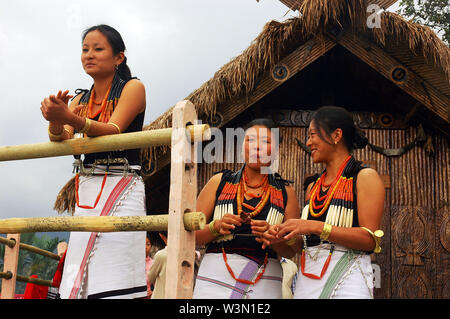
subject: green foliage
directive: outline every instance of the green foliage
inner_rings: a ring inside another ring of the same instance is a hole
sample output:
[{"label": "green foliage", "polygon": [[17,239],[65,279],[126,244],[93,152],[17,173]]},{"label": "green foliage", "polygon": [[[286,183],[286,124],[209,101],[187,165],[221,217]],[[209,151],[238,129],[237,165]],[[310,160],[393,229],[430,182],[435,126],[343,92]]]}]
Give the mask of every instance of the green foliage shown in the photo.
[{"label": "green foliage", "polygon": [[450,2],[447,0],[401,0],[399,4],[400,10],[397,12],[413,21],[431,28],[438,34],[447,45],[450,45]]},{"label": "green foliage", "polygon": [[[51,280],[55,272],[58,263],[56,260],[46,257],[21,249],[19,253],[18,268],[17,274],[26,276],[37,275],[39,279]],[[21,233],[21,242],[55,253],[59,242],[61,241],[58,237],[52,238],[45,234],[41,236],[36,236],[36,233]],[[16,285],[16,294],[23,294],[27,283],[17,282]],[[3,270],[4,245],[0,245],[0,269]]]}]

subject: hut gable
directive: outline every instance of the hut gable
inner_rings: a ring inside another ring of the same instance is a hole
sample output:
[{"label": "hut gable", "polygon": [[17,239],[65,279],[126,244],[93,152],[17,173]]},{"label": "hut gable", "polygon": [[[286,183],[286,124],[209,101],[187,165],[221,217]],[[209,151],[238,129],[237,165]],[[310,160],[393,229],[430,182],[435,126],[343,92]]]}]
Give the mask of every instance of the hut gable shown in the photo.
[{"label": "hut gable", "polygon": [[[307,176],[321,171],[321,166],[313,163],[304,144],[307,139],[307,126],[312,112],[318,107],[329,104],[343,106],[351,112],[358,125],[366,134],[370,143],[367,148],[355,150],[354,155],[367,166],[376,169],[382,178],[386,191],[385,209],[381,226],[385,234],[382,241],[383,251],[372,259],[375,272],[375,298],[449,298],[449,257],[450,247],[448,239],[449,211],[449,153],[450,50],[430,28],[409,22],[397,14],[385,11],[379,14],[381,28],[368,28],[367,23],[367,4],[376,2],[385,9],[396,1],[389,0],[280,0],[290,8],[298,10],[298,16],[282,22],[269,21],[248,48],[217,71],[214,76],[187,97],[196,107],[200,118],[221,129],[239,127],[256,117],[271,115],[278,124],[281,137],[279,147],[279,174],[292,182],[300,203],[304,202],[303,182]],[[144,167],[147,160],[149,175],[145,177],[148,212],[164,212],[169,199],[170,153],[167,148],[143,150]],[[242,163],[200,163],[198,167],[198,190],[202,188],[214,173],[223,169],[237,170]],[[171,108],[143,129],[153,129],[171,126]]]},{"label": "hut gable", "polygon": [[[306,70],[314,62],[329,55],[336,57],[351,54],[356,59],[346,58],[351,63],[361,63],[378,73],[365,83],[367,88],[371,85],[380,86],[387,89],[377,94],[393,94],[390,98],[393,105],[405,114],[424,116],[425,121],[436,122],[436,127],[448,136],[449,132],[450,64],[450,50],[431,29],[408,21],[398,14],[385,11],[379,15],[381,28],[368,28],[367,23],[367,0],[305,0],[301,1],[282,1],[289,6],[296,2],[299,16],[282,22],[269,21],[258,36],[243,53],[230,61],[217,71],[212,78],[186,97],[196,106],[199,117],[217,127],[221,127],[258,102],[272,92]],[[155,150],[147,149],[142,152],[144,162],[150,167],[157,170],[167,164],[166,148]],[[171,123],[171,108],[143,129],[150,129],[169,127]],[[372,79],[378,75],[386,79],[401,91],[396,90],[388,84],[378,81],[370,83]],[[386,8],[396,1],[378,0],[380,6]],[[322,96],[330,95],[330,92],[319,92]],[[363,71],[352,68],[355,73]],[[152,163],[156,158],[160,158],[156,163]],[[405,93],[405,98],[398,97]]]}]

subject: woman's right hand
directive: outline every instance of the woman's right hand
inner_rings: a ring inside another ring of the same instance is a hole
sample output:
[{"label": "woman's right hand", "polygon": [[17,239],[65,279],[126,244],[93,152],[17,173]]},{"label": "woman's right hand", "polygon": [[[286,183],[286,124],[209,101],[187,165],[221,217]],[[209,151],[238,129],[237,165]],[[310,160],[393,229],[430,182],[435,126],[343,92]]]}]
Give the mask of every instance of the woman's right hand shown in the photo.
[{"label": "woman's right hand", "polygon": [[225,214],[222,218],[215,223],[216,230],[222,235],[232,234],[231,233],[231,231],[235,229],[236,226],[241,226],[244,222],[240,216],[232,214]]},{"label": "woman's right hand", "polygon": [[64,92],[59,91],[57,95],[51,95],[47,98],[44,99],[41,103],[41,111],[44,118],[50,122],[62,125],[67,124],[68,117],[73,114],[68,107],[68,102],[72,96],[68,94],[68,90]]}]

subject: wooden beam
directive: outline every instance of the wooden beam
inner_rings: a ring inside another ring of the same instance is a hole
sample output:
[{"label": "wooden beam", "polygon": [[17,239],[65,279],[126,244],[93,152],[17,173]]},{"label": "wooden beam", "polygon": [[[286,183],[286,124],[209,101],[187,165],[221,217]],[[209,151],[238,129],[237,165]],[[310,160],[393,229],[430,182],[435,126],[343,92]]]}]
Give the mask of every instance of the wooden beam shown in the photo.
[{"label": "wooden beam", "polygon": [[[223,120],[219,127],[223,126],[231,120],[249,108],[265,96],[270,93],[292,77],[332,49],[337,44],[327,36],[317,35],[316,37],[308,41],[284,58],[268,72],[264,74],[256,88],[248,95],[243,96],[237,99],[232,99],[231,101],[220,106],[218,110],[223,116]],[[273,74],[277,68],[285,68],[287,75],[281,79],[274,78]]]},{"label": "wooden beam", "polygon": [[[197,143],[192,143],[186,138],[184,134],[178,135],[172,134],[171,153],[170,189],[169,198],[169,214],[167,256],[165,295],[165,299],[186,298],[192,298],[195,256],[195,231],[187,232],[183,224],[183,217],[186,212],[194,211],[196,206],[197,186],[197,165],[193,159],[197,149]],[[172,127],[178,133],[176,129],[185,127],[187,123],[195,123],[197,117],[195,106],[189,101],[185,100],[177,103],[173,110],[172,117]],[[185,160],[188,158],[192,159],[189,161]]]},{"label": "wooden beam", "polygon": [[[359,35],[351,34],[347,32],[342,36],[336,42],[355,55],[386,78],[403,90],[405,92],[421,103],[434,114],[449,125],[450,117],[450,99],[414,72],[406,67],[400,62],[388,54],[379,47]],[[404,78],[400,81],[394,79],[393,74],[395,70],[406,71]]]},{"label": "wooden beam", "polygon": [[[229,102],[219,107],[218,112],[223,115],[223,120],[217,127],[222,127],[235,117],[252,106],[263,97],[278,87],[286,81],[319,58],[334,47],[336,43],[326,36],[319,35],[313,39],[308,41],[283,59],[268,72],[263,75],[261,80],[255,89],[248,95],[237,99],[233,99]],[[164,154],[157,158],[155,168],[153,174],[161,169],[170,163],[170,149]],[[275,80],[273,76],[274,69],[278,67],[285,67],[289,74],[281,80]]]}]

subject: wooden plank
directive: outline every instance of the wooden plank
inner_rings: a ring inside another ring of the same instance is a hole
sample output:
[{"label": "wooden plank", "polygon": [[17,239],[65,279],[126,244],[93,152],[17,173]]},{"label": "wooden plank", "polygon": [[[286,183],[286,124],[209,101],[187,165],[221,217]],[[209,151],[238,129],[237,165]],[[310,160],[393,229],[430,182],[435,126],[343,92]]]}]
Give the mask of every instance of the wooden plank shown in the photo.
[{"label": "wooden plank", "polygon": [[5,246],[4,257],[4,264],[3,271],[4,273],[11,272],[12,274],[11,279],[2,279],[1,299],[14,299],[16,282],[17,276],[17,271],[19,254],[20,246],[20,234],[10,234],[6,237],[10,240],[15,240],[15,244],[14,247]]},{"label": "wooden plank", "polygon": [[[223,120],[217,127],[221,127],[256,103],[262,98],[271,92],[326,53],[337,44],[327,36],[317,35],[316,37],[306,42],[274,66],[270,71],[264,74],[256,88],[249,94],[236,99],[233,99],[229,102],[224,104],[218,108],[219,112],[223,115]],[[276,68],[281,68],[279,67],[287,69],[287,76],[282,79],[274,79],[273,74]]]},{"label": "wooden plank", "polygon": [[184,298],[192,298],[195,254],[195,232],[189,232],[185,230],[183,222],[183,216],[185,212],[194,211],[196,206],[197,186],[197,165],[193,160],[188,162],[188,158],[193,159],[196,153],[197,143],[192,144],[186,137],[185,132],[180,132],[179,128],[185,128],[187,123],[195,123],[197,119],[196,111],[194,105],[189,101],[185,100],[177,103],[173,110],[172,123],[174,134],[172,134],[170,186],[169,203],[168,250],[166,272],[165,299]]},{"label": "wooden plank", "polygon": [[[354,54],[386,78],[395,84],[404,91],[422,104],[439,118],[449,124],[450,120],[450,110],[448,106],[450,105],[450,99],[443,94],[398,61],[389,55],[377,46],[360,36],[347,33],[345,33],[340,39],[336,39],[337,42],[349,51]],[[392,79],[392,71],[397,68],[402,68],[407,71],[406,78],[402,81],[396,81]]]}]

